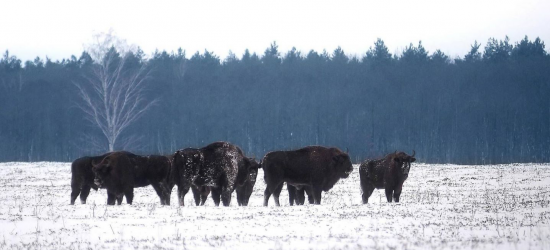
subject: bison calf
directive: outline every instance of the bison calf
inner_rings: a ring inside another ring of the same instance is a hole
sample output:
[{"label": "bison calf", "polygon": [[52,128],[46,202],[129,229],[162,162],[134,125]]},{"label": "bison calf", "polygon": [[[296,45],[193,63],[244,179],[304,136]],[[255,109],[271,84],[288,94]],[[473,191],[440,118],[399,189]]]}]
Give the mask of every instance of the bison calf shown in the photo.
[{"label": "bison calf", "polygon": [[401,192],[404,181],[408,178],[409,170],[410,172],[411,163],[415,161],[415,153],[413,150],[413,155],[410,156],[403,152],[397,152],[387,155],[385,158],[376,160],[368,160],[362,163],[359,170],[360,176],[360,182],[362,193],[362,198],[363,204],[367,204],[369,198],[375,189],[385,189],[386,197],[388,202],[392,202],[392,195],[395,202],[399,202]]}]

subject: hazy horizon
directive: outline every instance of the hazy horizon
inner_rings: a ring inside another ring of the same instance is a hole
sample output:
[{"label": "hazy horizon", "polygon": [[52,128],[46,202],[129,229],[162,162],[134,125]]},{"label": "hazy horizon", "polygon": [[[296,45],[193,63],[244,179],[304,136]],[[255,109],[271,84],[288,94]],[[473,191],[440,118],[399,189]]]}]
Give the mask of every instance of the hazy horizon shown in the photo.
[{"label": "hazy horizon", "polygon": [[4,38],[0,40],[0,49],[3,54],[6,50],[23,61],[32,60],[37,57],[59,60],[68,58],[72,55],[79,56],[84,50],[84,44],[91,43],[93,34],[113,29],[119,37],[142,48],[148,56],[156,50],[171,52],[181,48],[186,51],[188,57],[197,52],[202,53],[205,49],[224,59],[231,51],[239,57],[248,49],[253,53],[262,54],[274,40],[279,46],[279,51],[285,53],[293,47],[305,53],[311,50],[319,52],[325,50],[330,53],[339,46],[349,55],[361,57],[373,45],[377,38],[383,39],[392,54],[398,54],[411,43],[416,46],[420,40],[430,54],[438,49],[453,58],[463,57],[470,49],[475,40],[484,47],[489,38],[504,39],[507,35],[513,44],[528,36],[531,41],[538,37],[544,41],[550,40],[550,30],[544,27],[550,20],[550,15],[545,15],[545,10],[550,9],[550,2],[534,0],[524,1],[462,1],[458,3],[447,3],[427,0],[411,2],[407,1],[378,2],[368,1],[350,1],[338,4],[325,1],[278,2],[278,6],[266,1],[243,1],[232,3],[220,1],[181,3],[161,1],[154,5],[136,4],[130,1],[102,1],[76,2],[64,1],[39,2],[27,1],[9,2],[5,4],[10,11],[0,16],[0,31]]}]

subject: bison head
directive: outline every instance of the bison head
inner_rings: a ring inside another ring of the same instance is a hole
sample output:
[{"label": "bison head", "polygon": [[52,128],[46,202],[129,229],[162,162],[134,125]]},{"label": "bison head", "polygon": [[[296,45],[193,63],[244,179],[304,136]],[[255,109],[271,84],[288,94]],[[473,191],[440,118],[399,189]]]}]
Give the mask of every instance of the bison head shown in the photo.
[{"label": "bison head", "polygon": [[95,176],[94,179],[94,183],[98,188],[102,188],[104,185],[105,180],[106,180],[111,173],[112,169],[112,167],[110,164],[111,160],[107,155],[101,162],[97,164],[93,164],[92,171],[93,171]]},{"label": "bison head", "polygon": [[415,151],[413,149],[413,153],[412,156],[410,156],[403,152],[395,153],[394,160],[398,165],[402,171],[402,172],[404,175],[408,175],[410,170],[411,164],[411,163],[416,161],[415,155]]},{"label": "bison head", "polygon": [[262,166],[259,165],[254,158],[244,157],[243,160],[243,169],[239,168],[238,174],[236,179],[236,183],[239,187],[246,184],[248,180],[252,185],[254,185],[257,178],[258,169]]},{"label": "bison head", "polygon": [[248,172],[249,174],[248,179],[253,183],[255,183],[256,179],[257,179],[258,169],[261,168],[261,164],[257,162],[256,161],[254,158],[245,158],[247,162],[248,168]]},{"label": "bison head", "polygon": [[333,161],[334,165],[337,169],[338,173],[341,173],[340,177],[343,178],[347,178],[353,170],[353,168],[349,155],[340,151],[340,152],[333,157]]}]

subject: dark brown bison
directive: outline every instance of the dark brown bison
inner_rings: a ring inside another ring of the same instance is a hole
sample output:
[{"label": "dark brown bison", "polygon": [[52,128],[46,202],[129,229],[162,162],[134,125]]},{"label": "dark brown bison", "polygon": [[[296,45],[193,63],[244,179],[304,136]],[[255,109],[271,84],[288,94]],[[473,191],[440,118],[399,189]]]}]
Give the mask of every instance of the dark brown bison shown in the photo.
[{"label": "dark brown bison", "polygon": [[279,194],[284,182],[296,187],[310,187],[312,192],[315,204],[321,204],[321,191],[327,191],[331,189],[340,178],[347,178],[353,169],[349,155],[336,148],[329,148],[318,146],[309,146],[298,150],[290,151],[276,151],[268,153],[263,159],[262,163],[262,167],[264,171],[264,179],[266,183],[266,189],[264,193],[264,206],[268,205],[269,197],[273,194],[276,205],[279,206]]},{"label": "dark brown bison", "polygon": [[245,163],[249,172],[246,180],[243,185],[238,185],[236,188],[237,200],[239,206],[247,206],[255,184],[257,179],[258,169],[262,166],[252,158],[245,158]]},{"label": "dark brown bison", "polygon": [[365,205],[375,188],[376,189],[385,189],[386,197],[388,202],[392,202],[392,195],[395,202],[399,202],[401,192],[404,181],[408,178],[409,170],[410,172],[411,163],[415,161],[415,151],[412,156],[410,156],[403,152],[397,152],[389,154],[384,158],[376,160],[368,160],[363,162],[360,166],[359,172],[360,176],[360,182],[362,193],[362,200]]},{"label": "dark brown bison", "polygon": [[242,186],[248,178],[250,165],[245,163],[245,156],[240,148],[227,142],[216,142],[199,149],[193,148],[189,148],[177,151],[174,155],[170,180],[178,186],[178,196],[181,207],[184,205],[184,198],[190,187],[195,186],[198,191],[202,191],[205,186],[210,188],[215,205],[219,207],[220,197],[224,206],[229,206],[231,199],[231,194],[237,186]]},{"label": "dark brown bison", "polygon": [[[237,199],[239,206],[247,206],[255,184],[258,171],[258,169],[260,166],[254,159],[248,158],[244,158],[245,163],[249,171],[248,179],[241,186],[237,185],[235,189],[237,195]],[[189,185],[192,191],[194,196],[195,204],[198,206],[202,206],[206,201],[208,196],[212,190],[212,187],[206,186],[198,187],[194,185]]]},{"label": "dark brown bison", "polygon": [[80,199],[82,204],[86,204],[87,198],[92,188],[97,191],[98,187],[94,184],[94,174],[92,170],[93,164],[98,164],[107,154],[99,156],[87,156],[79,158],[72,162],[71,169],[71,187],[72,188],[70,205],[74,205],[76,199],[80,194]]},{"label": "dark brown bison", "polygon": [[141,156],[123,151],[118,152],[114,152],[105,157],[101,162],[93,167],[93,171],[95,174],[95,183],[98,187],[107,189],[108,196],[107,205],[114,205],[116,199],[118,206],[122,201],[122,197],[126,195],[126,200],[128,204],[132,204],[133,198],[133,189],[137,187],[142,187],[152,185],[160,199],[162,205],[170,205],[170,196],[171,186],[168,179],[171,165],[169,157],[157,155],[145,156]]},{"label": "dark brown bison", "polygon": [[204,156],[200,149],[192,148],[185,148],[174,153],[170,175],[170,182],[178,186],[178,197],[180,206],[184,206],[184,198],[188,191],[193,186],[193,192],[195,196],[195,201],[196,203],[200,202],[201,196],[204,195],[204,202],[210,192],[210,188],[205,186],[203,189],[192,185],[194,180],[198,177],[200,166],[204,164]]}]

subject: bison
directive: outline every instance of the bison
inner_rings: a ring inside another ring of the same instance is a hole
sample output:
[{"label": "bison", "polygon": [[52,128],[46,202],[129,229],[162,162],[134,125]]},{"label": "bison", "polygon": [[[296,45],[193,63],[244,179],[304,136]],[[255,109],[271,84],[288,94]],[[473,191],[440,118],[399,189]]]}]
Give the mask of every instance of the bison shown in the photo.
[{"label": "bison", "polygon": [[314,200],[314,204],[321,204],[321,191],[327,191],[331,189],[340,178],[347,178],[353,169],[349,155],[336,148],[328,148],[320,146],[310,146],[292,151],[276,151],[268,153],[263,159],[262,163],[262,167],[264,171],[264,179],[266,183],[266,188],[264,194],[264,206],[268,205],[269,197],[273,194],[276,205],[279,206],[279,194],[282,188],[284,182],[296,187],[306,187],[311,188]]},{"label": "bison", "polygon": [[94,184],[94,174],[92,170],[93,165],[98,163],[109,154],[105,154],[100,156],[87,156],[79,158],[72,162],[71,169],[71,187],[72,188],[70,205],[74,205],[76,199],[80,194],[80,199],[82,204],[86,204],[87,198],[92,188],[97,191],[98,187]]},{"label": "bison", "polygon": [[230,206],[231,195],[237,186],[243,186],[248,179],[249,171],[251,164],[246,164],[244,154],[240,148],[227,142],[215,142],[199,149],[193,148],[188,148],[177,151],[174,155],[170,180],[178,186],[178,196],[181,207],[184,205],[184,198],[190,187],[195,186],[197,191],[202,191],[206,187],[210,188],[215,205],[219,206],[221,197],[224,206]]},{"label": "bison", "polygon": [[114,152],[105,157],[99,164],[93,166],[93,170],[95,174],[95,183],[98,187],[107,189],[108,196],[107,205],[114,205],[116,199],[118,206],[122,201],[122,197],[126,195],[126,200],[128,204],[132,204],[133,198],[133,188],[141,187],[152,185],[160,199],[161,205],[170,205],[170,198],[171,186],[168,179],[171,165],[169,157],[157,155],[145,156],[141,156],[131,153],[123,151],[118,152]]},{"label": "bison", "polygon": [[401,192],[404,181],[408,178],[408,176],[412,162],[416,161],[414,149],[412,156],[410,156],[403,152],[394,152],[381,159],[364,161],[360,166],[359,172],[360,176],[360,182],[362,193],[362,198],[363,204],[367,204],[369,198],[375,189],[385,189],[386,197],[388,202],[392,202],[392,195],[395,202],[399,202]]},{"label": "bison", "polygon": [[[258,169],[260,166],[254,159],[248,158],[244,158],[245,164],[247,164],[247,168],[249,169],[249,174],[247,179],[242,186],[236,185],[235,189],[237,196],[238,206],[247,206],[255,184],[258,171]],[[211,187],[207,186],[198,187],[194,185],[189,185],[192,191],[194,196],[195,203],[198,207],[199,205],[203,206],[205,202],[212,189]]]},{"label": "bison", "polygon": [[239,206],[247,206],[249,202],[249,199],[253,191],[254,186],[257,178],[258,170],[262,165],[258,163],[252,158],[245,158],[245,163],[249,172],[249,173],[243,185],[238,185],[236,188],[237,200]]},{"label": "bison", "polygon": [[[170,182],[178,186],[178,195],[179,203],[182,207],[184,204],[184,198],[187,193],[193,184],[193,182],[198,175],[200,166],[204,163],[204,156],[200,150],[195,148],[188,148],[180,150],[174,153],[170,174]],[[210,192],[210,188],[208,187],[200,188],[193,185],[193,192],[195,196],[195,202],[200,201],[200,196],[204,196],[204,202],[207,196]]]}]

